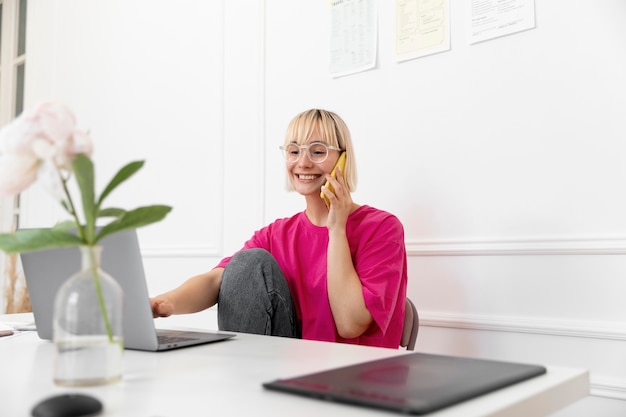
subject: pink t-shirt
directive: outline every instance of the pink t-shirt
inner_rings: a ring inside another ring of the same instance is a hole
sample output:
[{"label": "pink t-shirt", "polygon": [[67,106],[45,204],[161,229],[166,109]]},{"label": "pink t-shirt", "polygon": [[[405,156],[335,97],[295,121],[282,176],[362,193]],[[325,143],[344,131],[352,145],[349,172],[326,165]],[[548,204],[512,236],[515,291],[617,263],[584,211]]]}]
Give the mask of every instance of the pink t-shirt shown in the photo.
[{"label": "pink t-shirt", "polygon": [[[395,348],[399,346],[403,327],[407,281],[407,265],[403,226],[393,214],[367,206],[361,206],[348,217],[346,230],[353,263],[362,283],[365,303],[375,322],[361,337],[350,339],[341,338],[337,333],[327,295],[327,262],[328,228],[313,225],[303,211],[290,218],[279,219],[256,232],[245,244],[243,249],[262,248],[271,253],[278,263],[289,285],[304,339],[328,341]],[[225,267],[232,257],[226,257],[216,267]]]}]

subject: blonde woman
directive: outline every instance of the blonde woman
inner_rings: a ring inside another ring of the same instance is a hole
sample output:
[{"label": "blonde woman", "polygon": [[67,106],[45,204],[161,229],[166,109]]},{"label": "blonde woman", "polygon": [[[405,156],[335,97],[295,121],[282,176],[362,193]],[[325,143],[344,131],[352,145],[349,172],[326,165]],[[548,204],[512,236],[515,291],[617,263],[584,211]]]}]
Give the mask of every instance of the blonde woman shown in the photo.
[{"label": "blonde woman", "polygon": [[[395,348],[399,346],[403,326],[407,279],[407,268],[403,226],[393,214],[353,202],[351,194],[356,185],[355,157],[349,130],[338,114],[314,108],[299,114],[290,122],[282,149],[284,153],[288,187],[302,195],[306,204],[305,210],[289,218],[279,219],[254,233],[238,253],[224,259],[210,271],[191,278],[177,288],[151,299],[154,317],[163,317],[176,314],[197,312],[218,304],[218,327],[223,330]],[[343,151],[346,158],[345,172],[338,168],[334,179],[330,174]],[[324,194],[330,203],[328,208],[320,193]],[[330,182],[331,187],[325,187],[326,180]]]}]

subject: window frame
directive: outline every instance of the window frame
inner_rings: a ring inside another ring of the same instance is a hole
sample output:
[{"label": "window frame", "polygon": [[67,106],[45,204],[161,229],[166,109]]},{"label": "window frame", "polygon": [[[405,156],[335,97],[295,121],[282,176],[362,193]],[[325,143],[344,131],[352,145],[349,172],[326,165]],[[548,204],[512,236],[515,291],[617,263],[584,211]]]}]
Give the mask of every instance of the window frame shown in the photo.
[{"label": "window frame", "polygon": [[[23,110],[25,87],[25,72],[27,44],[27,20],[28,0],[0,0],[0,126],[4,126],[10,122]],[[24,305],[23,301],[28,300],[22,273],[16,270],[16,254],[8,255],[0,253],[0,312],[13,312],[14,308],[22,309]],[[0,199],[0,232],[13,231],[18,227],[19,215],[20,195]],[[13,290],[13,294],[6,294],[7,285]],[[24,13],[23,26],[20,21],[20,13]],[[22,49],[23,53],[18,54],[18,49]]]}]

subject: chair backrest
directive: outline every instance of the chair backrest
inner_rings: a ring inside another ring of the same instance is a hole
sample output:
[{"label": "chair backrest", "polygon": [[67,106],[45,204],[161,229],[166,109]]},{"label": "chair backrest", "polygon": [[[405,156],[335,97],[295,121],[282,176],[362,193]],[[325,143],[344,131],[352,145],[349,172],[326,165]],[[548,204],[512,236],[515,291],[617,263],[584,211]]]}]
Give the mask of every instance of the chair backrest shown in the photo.
[{"label": "chair backrest", "polygon": [[412,351],[414,349],[419,328],[419,318],[416,307],[412,301],[408,297],[406,298],[405,317],[402,337],[401,341],[400,346]]}]

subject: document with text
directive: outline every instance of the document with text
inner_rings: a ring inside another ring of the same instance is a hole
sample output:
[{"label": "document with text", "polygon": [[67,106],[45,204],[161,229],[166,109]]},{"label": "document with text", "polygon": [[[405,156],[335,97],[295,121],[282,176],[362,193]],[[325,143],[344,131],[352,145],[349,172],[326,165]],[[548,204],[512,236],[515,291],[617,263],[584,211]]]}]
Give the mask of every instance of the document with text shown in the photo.
[{"label": "document with text", "polygon": [[534,28],[535,26],[535,15],[534,0],[472,0],[471,5],[471,24],[470,43],[476,43],[502,36]]},{"label": "document with text", "polygon": [[330,59],[329,68],[331,76],[338,77],[375,68],[376,62],[377,40],[377,0],[331,0],[330,5],[330,48],[329,55]]},{"label": "document with text", "polygon": [[450,46],[449,0],[396,0],[395,7],[395,54],[397,62],[417,58],[436,53],[449,50]]}]

